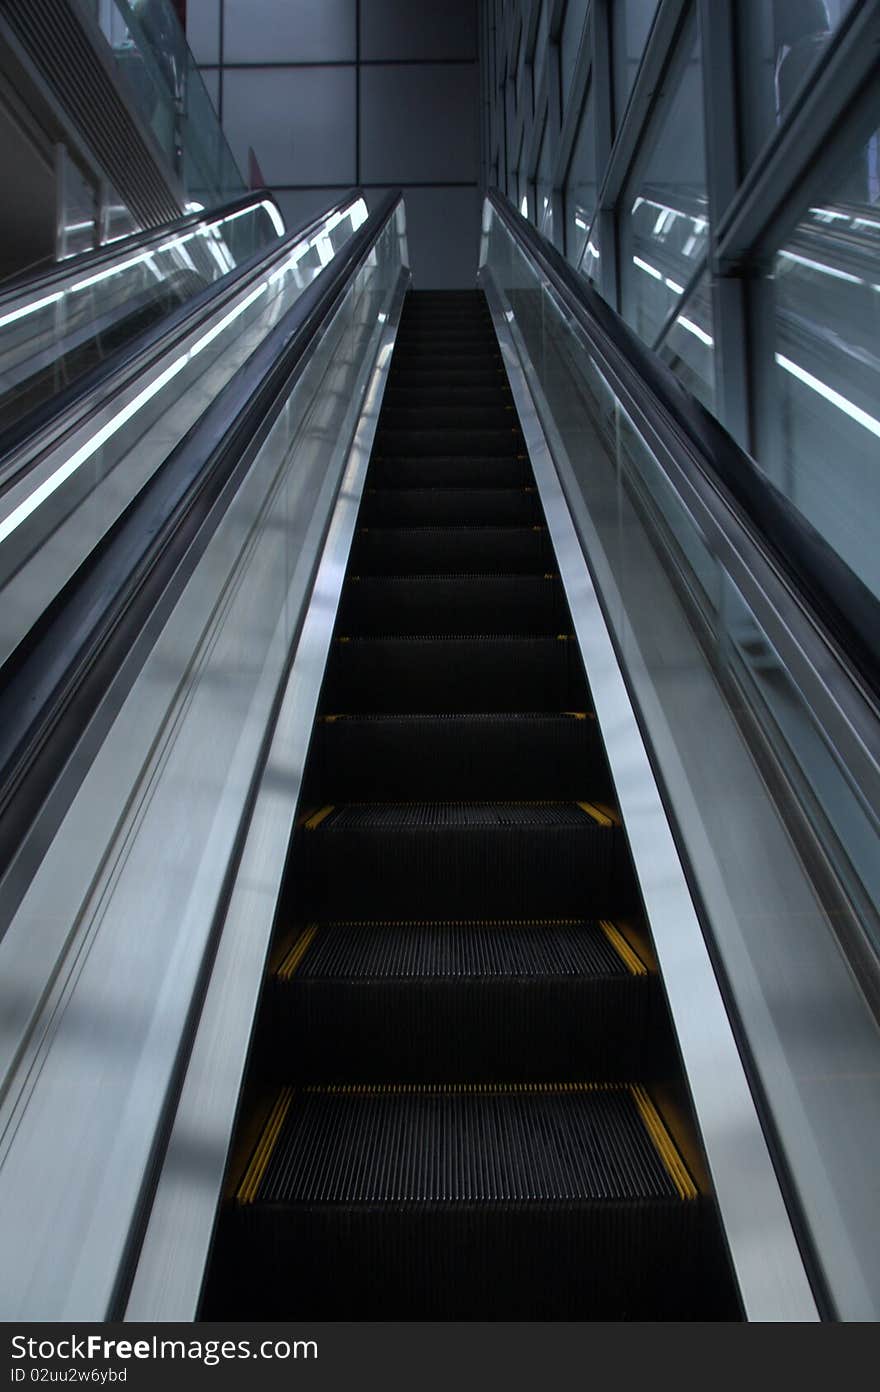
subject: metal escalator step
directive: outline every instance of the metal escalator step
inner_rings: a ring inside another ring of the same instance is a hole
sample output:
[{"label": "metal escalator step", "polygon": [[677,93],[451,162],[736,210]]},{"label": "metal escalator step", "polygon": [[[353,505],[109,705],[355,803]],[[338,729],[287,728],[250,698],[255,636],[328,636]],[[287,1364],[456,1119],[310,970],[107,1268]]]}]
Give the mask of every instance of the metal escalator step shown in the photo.
[{"label": "metal escalator step", "polygon": [[449,362],[437,372],[416,362],[410,363],[400,360],[396,363],[392,360],[386,392],[423,391],[445,398],[446,392],[477,391],[501,391],[508,394],[507,377],[499,360],[484,364],[472,361],[465,365],[456,365],[454,361]]},{"label": "metal escalator step", "polygon": [[533,475],[527,455],[513,453],[508,456],[474,456],[462,455],[377,458],[371,462],[367,486],[378,489],[411,488],[465,488],[475,486],[486,488],[519,488],[533,484]]},{"label": "metal escalator step", "polygon": [[340,630],[353,636],[374,634],[487,633],[494,628],[506,634],[555,634],[570,627],[570,619],[559,577],[549,573],[540,576],[498,575],[351,577],[344,588],[338,619]]},{"label": "metal escalator step", "polygon": [[310,925],[295,937],[273,973],[266,1002],[271,1053],[278,1075],[309,1082],[368,1082],[391,1078],[399,1082],[433,1082],[462,1077],[482,1081],[536,1081],[549,1076],[568,1081],[587,1075],[619,1080],[639,1076],[649,1064],[649,1010],[655,981],[612,923],[537,920],[497,922],[359,922]]},{"label": "metal escalator step", "polygon": [[441,713],[519,711],[555,712],[588,708],[586,687],[576,643],[564,634],[555,638],[503,636],[462,636],[428,637],[339,638],[332,646],[322,699],[322,710],[368,713]]},{"label": "metal escalator step", "polygon": [[476,426],[469,429],[385,429],[381,422],[375,438],[374,455],[381,457],[393,455],[437,455],[446,456],[454,454],[482,455],[518,453],[524,449],[518,424],[515,420],[509,428],[480,428]]},{"label": "metal escalator step", "polygon": [[322,802],[375,801],[411,797],[428,799],[577,797],[585,788],[599,801],[610,801],[611,789],[596,720],[584,713],[518,714],[504,713],[446,715],[332,715],[317,721],[309,758],[317,796]]},{"label": "metal escalator step", "polygon": [[493,374],[483,383],[466,378],[462,381],[438,384],[434,381],[403,383],[389,380],[383,399],[383,408],[409,408],[447,407],[454,410],[463,407],[492,407],[512,404],[504,379]]},{"label": "metal escalator step", "polygon": [[457,432],[466,429],[484,430],[495,429],[503,431],[518,424],[518,419],[512,403],[508,402],[499,394],[495,400],[485,403],[409,404],[399,402],[383,404],[380,427],[381,431],[417,431],[453,429]]},{"label": "metal escalator step", "polygon": [[403,488],[365,491],[359,517],[360,526],[371,526],[534,525],[542,520],[537,491],[526,486],[517,489],[503,488]]},{"label": "metal escalator step", "polygon": [[692,1317],[703,1301],[700,1277],[705,1207],[657,1111],[642,1087],[600,1083],[540,1085],[287,1088],[282,1091],[226,1220],[225,1243],[230,1270],[237,1270],[240,1318],[259,1308],[267,1318],[316,1317],[331,1308],[339,1318],[497,1318],[662,1319]]},{"label": "metal escalator step", "polygon": [[[687,1202],[697,1198],[696,1187],[643,1088],[585,1082],[559,1085],[483,1086],[308,1088],[294,1091],[282,1125],[251,1197],[253,1171],[242,1181],[243,1203],[352,1203],[519,1204],[669,1200]],[[335,1144],[330,1118],[338,1118],[350,1138],[346,1148]]]},{"label": "metal escalator step", "polygon": [[622,829],[598,812],[594,815],[578,803],[459,802],[403,803],[345,804],[323,809],[300,825],[295,840],[297,902],[304,917],[311,919],[429,917],[580,917],[586,909],[600,917],[630,912],[636,897]]},{"label": "metal escalator step", "polygon": [[408,573],[453,573],[470,572],[543,573],[556,567],[546,528],[532,524],[525,527],[489,526],[429,526],[402,528],[360,528],[356,534],[351,559],[351,571],[362,575]]}]

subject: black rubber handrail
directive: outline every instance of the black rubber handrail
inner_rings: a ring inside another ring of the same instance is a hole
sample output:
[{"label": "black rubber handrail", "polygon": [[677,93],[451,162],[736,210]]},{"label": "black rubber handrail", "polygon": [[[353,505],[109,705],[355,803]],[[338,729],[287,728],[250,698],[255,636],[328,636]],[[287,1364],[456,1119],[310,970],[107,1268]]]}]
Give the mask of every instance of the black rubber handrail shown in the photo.
[{"label": "black rubber handrail", "polygon": [[672,371],[598,293],[497,189],[487,195],[497,215],[544,273],[568,309],[592,338],[597,336],[647,417],[663,437],[671,424],[714,488],[734,499],[753,532],[797,594],[818,619],[832,643],[867,683],[875,700],[880,700],[880,603],[850,567],[732,437],[722,424],[685,388]]},{"label": "black rubber handrail", "polygon": [[95,268],[128,258],[131,254],[155,243],[170,239],[204,223],[214,223],[250,206],[256,207],[270,201],[281,215],[269,190],[249,192],[214,208],[193,211],[161,225],[137,231],[62,261],[54,261],[43,270],[26,272],[0,283],[0,315],[10,301],[19,300],[28,292],[28,298],[39,299],[60,282],[87,274]]},{"label": "black rubber handrail", "polygon": [[30,410],[0,433],[0,492],[21,475],[11,470],[11,458],[29,438],[49,428],[80,401],[100,391],[102,386],[137,363],[139,372],[144,369],[144,356],[173,342],[175,335],[189,331],[200,319],[208,315],[219,300],[228,297],[253,274],[268,255],[279,255],[284,248],[308,237],[330,216],[348,206],[362,195],[358,189],[353,189],[337,198],[313,218],[258,251],[166,315],[156,321],[51,397]]},{"label": "black rubber handrail", "polygon": [[[263,438],[308,359],[310,347],[376,242],[399,202],[400,192],[392,190],[302,294],[220,393],[75,573],[0,672],[0,877],[7,866],[123,663],[131,655],[148,620],[165,617],[219,521],[224,506],[250,466],[254,441]],[[75,790],[64,790],[67,803]]]}]

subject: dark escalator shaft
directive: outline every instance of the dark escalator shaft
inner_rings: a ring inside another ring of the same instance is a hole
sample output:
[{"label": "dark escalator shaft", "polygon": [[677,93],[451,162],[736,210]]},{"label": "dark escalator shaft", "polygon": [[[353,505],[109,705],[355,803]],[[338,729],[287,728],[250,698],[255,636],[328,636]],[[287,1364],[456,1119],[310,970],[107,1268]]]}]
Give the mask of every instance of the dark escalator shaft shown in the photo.
[{"label": "dark escalator shaft", "polygon": [[638,926],[637,892],[569,614],[491,322],[482,294],[422,292],[406,298],[312,743],[285,893],[202,1311],[202,1318],[672,1319],[737,1317],[711,1200],[701,1193],[649,1090],[675,1055],[647,940]]}]

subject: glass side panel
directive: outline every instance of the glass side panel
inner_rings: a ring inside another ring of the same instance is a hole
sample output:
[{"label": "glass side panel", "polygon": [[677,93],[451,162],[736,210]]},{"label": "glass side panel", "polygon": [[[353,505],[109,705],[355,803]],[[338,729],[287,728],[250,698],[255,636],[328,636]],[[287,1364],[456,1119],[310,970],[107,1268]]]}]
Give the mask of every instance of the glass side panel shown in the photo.
[{"label": "glass side panel", "polygon": [[658,0],[617,0],[612,7],[612,25],[615,113],[615,120],[618,125],[626,107],[644,51],[657,8]]},{"label": "glass side panel", "polygon": [[878,134],[873,134],[839,170],[827,197],[810,209],[776,257],[774,269],[775,307],[775,431],[770,453],[761,461],[776,482],[870,589],[880,595],[880,552],[876,524],[880,511],[880,178],[878,174]]},{"label": "glass side panel", "polygon": [[97,19],[111,50],[117,71],[145,125],[149,128],[170,169],[181,181],[190,199],[206,207],[215,206],[245,191],[245,182],[238,170],[170,0],[98,0]]},{"label": "glass side panel", "polygon": [[[227,871],[251,817],[250,795],[265,763],[265,747],[314,585],[314,579],[400,270],[401,229],[392,220],[347,287],[264,438],[204,553],[178,598],[30,886],[27,900],[0,943],[2,980],[16,984],[15,1025],[6,1010],[1,1048],[7,1063],[45,1004],[45,981],[57,972],[70,998],[41,1071],[40,1088],[74,1090],[89,1121],[76,1146],[52,1146],[48,1132],[41,1147],[52,1201],[41,1217],[54,1236],[71,1217],[70,1193],[113,1196],[113,1222],[98,1196],[85,1221],[101,1232],[84,1275],[81,1240],[31,1243],[23,1288],[62,1291],[77,1309],[103,1308],[142,1197],[142,1175],[155,1149],[187,1032],[193,994],[213,958],[212,931],[226,904]],[[6,1204],[0,1219],[3,1251],[24,1253],[20,1206]],[[60,879],[68,899],[62,915],[48,908]],[[82,1020],[94,1020],[97,999],[103,1001],[105,1026],[83,1030]],[[41,927],[39,952],[32,949],[35,926]]]},{"label": "glass side panel", "polygon": [[[305,240],[288,240],[260,262],[253,276],[229,298],[133,376],[111,384],[105,396],[52,447],[21,462],[0,497],[0,666],[17,646],[70,577],[211,403],[367,215],[361,198],[344,212],[334,215]],[[221,259],[223,242],[214,240],[209,229],[201,229],[208,251]]]},{"label": "glass side panel", "polygon": [[713,328],[710,284],[708,273],[703,275],[673,321],[662,342],[661,355],[688,389],[710,409],[714,409],[715,389]]},{"label": "glass side panel", "polygon": [[[595,343],[555,298],[552,288],[491,211],[482,248],[534,395],[658,774],[709,938],[760,1087],[804,1228],[839,1319],[876,1320],[880,1314],[880,1210],[876,1202],[876,1156],[880,1148],[880,1028],[845,954],[849,936],[880,949],[880,788],[859,788],[718,552],[675,486],[673,462],[651,448],[638,401],[624,396]],[[830,903],[818,893],[830,864],[845,893]],[[703,281],[682,313],[698,324]],[[840,446],[825,459],[839,465]]]},{"label": "glass side panel", "polygon": [[670,84],[670,97],[648,137],[646,148],[637,163],[637,173],[624,194],[621,222],[621,284],[623,315],[644,340],[652,345],[705,253],[709,228],[706,189],[701,55],[698,38],[691,39],[688,58]]},{"label": "glass side panel", "polygon": [[594,96],[591,84],[585,99],[569,169],[565,192],[566,222],[566,256],[575,266],[579,263],[587,238],[587,233],[593,218],[598,191],[597,182],[595,140]]},{"label": "glass side panel", "polygon": [[0,295],[0,454],[4,451],[2,434],[46,400],[69,387],[149,327],[183,305],[279,237],[284,225],[272,200],[258,200],[227,215],[207,219],[183,232],[157,237],[130,252],[124,247],[87,265],[72,264],[66,275],[53,271],[39,281]]}]

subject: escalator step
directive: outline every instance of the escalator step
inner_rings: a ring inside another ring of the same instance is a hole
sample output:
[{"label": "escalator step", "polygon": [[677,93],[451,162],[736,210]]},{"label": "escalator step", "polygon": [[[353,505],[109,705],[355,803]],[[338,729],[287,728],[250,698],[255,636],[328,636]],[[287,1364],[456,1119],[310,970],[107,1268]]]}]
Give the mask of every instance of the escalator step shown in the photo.
[{"label": "escalator step", "polygon": [[434,632],[487,633],[494,627],[506,634],[554,634],[569,626],[567,606],[558,576],[550,574],[539,576],[453,576],[352,577],[347,583],[342,597],[338,621],[341,631],[352,635],[429,634]]},{"label": "escalator step", "polygon": [[514,407],[499,396],[489,403],[475,403],[417,404],[413,405],[384,403],[381,416],[381,431],[442,431],[451,429],[457,432],[467,429],[504,431],[518,423]]},{"label": "escalator step", "polygon": [[368,713],[440,713],[520,711],[552,712],[588,709],[586,686],[576,644],[564,634],[554,638],[495,636],[480,636],[352,638],[337,640],[332,646],[323,696],[323,710]]},{"label": "escalator step", "polygon": [[408,457],[402,456],[374,460],[371,465],[368,482],[370,487],[378,489],[411,488],[464,488],[476,485],[482,488],[497,488],[518,489],[533,483],[533,475],[526,455],[478,457],[465,455]]},{"label": "escalator step", "polygon": [[483,383],[466,378],[454,384],[438,384],[432,381],[414,382],[402,385],[398,382],[389,380],[383,399],[383,408],[450,407],[511,405],[511,395],[496,377],[489,376]]},{"label": "escalator step", "polygon": [[591,1083],[512,1086],[284,1088],[279,1096],[225,1223],[226,1262],[235,1281],[234,1306],[245,1319],[258,1309],[263,1318],[317,1317],[329,1307],[341,1318],[687,1318],[701,1307],[700,1267],[704,1206],[660,1116],[642,1087]]},{"label": "escalator step", "polygon": [[649,1061],[646,1055],[649,993],[657,984],[612,922],[480,922],[369,922],[310,925],[294,936],[272,974],[267,1006],[273,1066],[281,1080],[294,1076],[301,1082],[435,1082],[464,1077],[479,1081],[538,1081],[548,1076],[570,1081],[587,1075],[622,1080],[642,1075]]},{"label": "escalator step", "polygon": [[473,390],[499,392],[508,396],[507,378],[500,363],[494,361],[482,364],[473,360],[466,365],[458,365],[452,359],[441,373],[421,365],[418,361],[400,361],[396,366],[393,359],[385,392],[410,391],[427,391],[445,400],[446,393]]},{"label": "escalator step", "polygon": [[402,488],[383,490],[367,490],[363,499],[359,520],[361,525],[373,527],[433,525],[438,526],[469,525],[519,526],[540,523],[541,516],[537,492],[527,487],[515,488]]},{"label": "escalator step", "polygon": [[622,830],[599,809],[589,811],[590,803],[401,802],[330,805],[307,818],[296,831],[294,848],[300,913],[311,920],[356,918],[577,917],[587,910],[597,918],[629,912],[636,900]]},{"label": "escalator step", "polygon": [[374,442],[374,455],[380,457],[395,455],[449,455],[453,454],[486,455],[498,454],[507,456],[523,449],[522,438],[518,425],[514,424],[507,428],[433,429],[385,429],[381,421]]},{"label": "escalator step", "polygon": [[556,567],[546,528],[534,525],[526,527],[465,526],[459,527],[362,528],[357,532],[351,558],[351,572],[360,574],[433,573],[544,573]]},{"label": "escalator step", "polygon": [[609,802],[611,794],[597,723],[591,716],[571,714],[481,714],[334,716],[318,720],[312,739],[309,764],[317,796],[322,802],[375,801],[411,797],[423,799],[526,799],[547,796],[575,799],[585,788],[599,801]]}]

